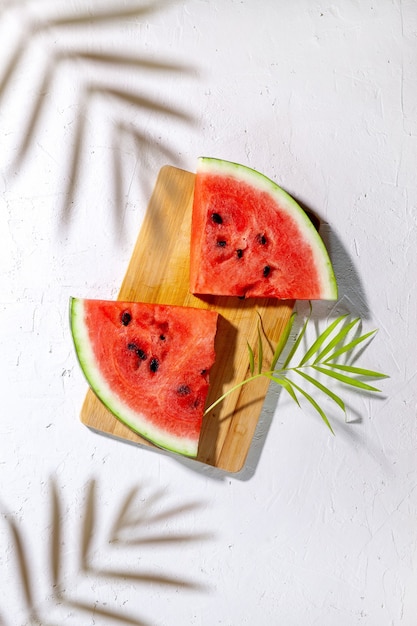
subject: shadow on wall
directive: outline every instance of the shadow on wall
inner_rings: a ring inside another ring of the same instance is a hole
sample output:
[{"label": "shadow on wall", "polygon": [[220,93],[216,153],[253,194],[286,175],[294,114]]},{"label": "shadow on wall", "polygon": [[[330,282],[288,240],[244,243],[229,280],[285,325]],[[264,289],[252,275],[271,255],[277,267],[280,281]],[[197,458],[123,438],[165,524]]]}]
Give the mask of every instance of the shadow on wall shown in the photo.
[{"label": "shadow on wall", "polygon": [[[93,617],[99,623],[107,624],[116,622],[136,626],[150,626],[148,622],[119,608],[111,608],[111,597],[120,598],[125,587],[135,587],[139,598],[144,585],[157,585],[166,589],[205,591],[208,587],[179,576],[154,573],[161,570],[153,564],[147,571],[142,564],[146,561],[146,550],[154,551],[158,546],[177,546],[182,552],[193,542],[203,542],[213,537],[209,534],[174,532],[168,528],[179,518],[183,519],[184,514],[196,512],[202,504],[195,502],[161,506],[164,494],[137,487],[132,488],[122,500],[109,527],[103,532],[103,515],[99,512],[97,504],[97,483],[93,480],[86,484],[83,507],[80,516],[80,525],[77,545],[70,546],[70,533],[67,526],[69,508],[65,506],[57,484],[51,479],[50,490],[49,537],[45,547],[44,563],[36,563],[29,548],[31,536],[25,536],[15,518],[1,506],[0,513],[7,528],[14,555],[15,568],[11,559],[8,578],[3,573],[2,586],[6,597],[13,597],[12,585],[17,588],[24,604],[18,612],[16,608],[0,607],[0,625],[16,624],[17,615],[25,616],[25,623],[48,625],[60,623],[70,614],[78,619],[78,623],[84,623],[88,616]],[[112,594],[107,596],[105,602],[95,597],[96,588],[105,583],[111,586]],[[106,567],[95,563],[99,561],[118,562],[123,566]],[[76,554],[76,561],[72,569],[69,563],[69,554]],[[45,571],[48,579],[48,587],[44,593],[43,575]],[[14,621],[8,621],[8,612],[12,612]],[[78,510],[78,504],[72,503],[72,510]],[[119,607],[124,604],[123,600],[117,599]],[[86,588],[91,599],[86,600]],[[87,585],[80,591],[83,581]],[[148,601],[147,606],[152,609]]]},{"label": "shadow on wall", "polygon": [[369,319],[370,313],[363,284],[359,275],[353,263],[352,259],[341,240],[328,224],[322,224],[320,231],[321,236],[325,244],[331,258],[338,285],[339,295],[338,305],[333,311],[343,313],[346,311],[364,319]]},{"label": "shadow on wall", "polygon": [[338,287],[338,304],[325,302],[315,302],[314,307],[315,313],[315,317],[327,317],[330,310],[335,314],[349,313],[365,319],[369,319],[370,312],[363,284],[359,274],[356,270],[351,257],[340,239],[328,223],[322,222],[320,218],[303,202],[294,196],[297,202],[308,215],[316,228],[319,232],[329,254],[335,274]]},{"label": "shadow on wall", "polygon": [[[129,21],[138,23],[149,15],[172,5],[172,1],[137,2],[132,0],[130,4],[116,2],[108,3],[96,3],[95,9],[75,10],[58,4],[52,16],[46,6],[46,18],[34,17],[30,9],[35,2],[10,2],[3,6],[3,17],[9,8],[19,12],[20,33],[0,77],[0,107],[11,90],[16,74],[38,44],[47,48],[43,66],[35,66],[37,84],[32,97],[25,102],[25,119],[19,132],[14,160],[9,166],[9,173],[17,172],[29,156],[30,150],[36,143],[38,130],[45,115],[52,115],[49,98],[53,87],[67,67],[77,66],[77,83],[73,90],[77,115],[73,125],[72,138],[62,150],[58,137],[56,142],[57,160],[65,161],[64,188],[62,192],[61,221],[64,227],[68,224],[82,174],[86,175],[83,166],[83,154],[89,143],[89,125],[94,118],[92,107],[104,102],[111,111],[109,118],[112,156],[111,171],[108,176],[113,182],[115,220],[119,228],[123,214],[123,184],[122,155],[128,141],[139,161],[150,154],[166,156],[170,162],[175,163],[177,156],[163,137],[156,143],[145,129],[149,113],[188,123],[193,119],[189,113],[161,103],[154,94],[146,95],[130,84],[136,71],[138,77],[145,72],[151,73],[161,81],[168,76],[190,73],[190,67],[168,61],[151,59],[123,50],[106,52],[106,40],[92,45],[91,32],[104,25],[117,28]],[[70,34],[78,44],[65,45],[65,37]],[[118,78],[128,71],[130,79],[125,81],[121,87]],[[122,107],[127,105],[132,114],[128,119]],[[96,71],[97,81],[86,78]],[[142,118],[143,126],[136,125]],[[142,179],[139,184],[147,185]],[[50,39],[44,35],[52,35]]]}]

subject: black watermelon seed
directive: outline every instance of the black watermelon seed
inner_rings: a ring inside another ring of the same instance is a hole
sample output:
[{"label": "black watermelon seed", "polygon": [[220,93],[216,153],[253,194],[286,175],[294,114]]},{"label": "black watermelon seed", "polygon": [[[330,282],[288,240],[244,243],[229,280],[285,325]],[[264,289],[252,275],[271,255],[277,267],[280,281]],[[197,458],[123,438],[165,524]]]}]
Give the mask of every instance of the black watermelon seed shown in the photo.
[{"label": "black watermelon seed", "polygon": [[263,269],[263,276],[266,277],[270,274],[271,269],[270,266],[265,266]]},{"label": "black watermelon seed", "polygon": [[121,321],[122,325],[127,326],[130,322],[132,318],[132,317],[129,311],[124,311],[121,316]]},{"label": "black watermelon seed", "polygon": [[177,388],[177,391],[178,395],[183,396],[189,395],[191,393],[191,389],[188,385],[184,384]]},{"label": "black watermelon seed", "polygon": [[200,371],[201,376],[205,376],[207,372],[207,371],[208,370],[204,369]]},{"label": "black watermelon seed", "polygon": [[264,234],[258,234],[256,238],[259,244],[260,243],[262,245],[266,245],[267,241],[267,240]]},{"label": "black watermelon seed", "polygon": [[165,341],[166,337],[164,334],[161,334],[159,337],[159,338],[161,341]]},{"label": "black watermelon seed", "polygon": [[243,250],[241,249],[237,249],[236,252],[237,258],[242,258],[243,254]]},{"label": "black watermelon seed", "polygon": [[219,213],[212,213],[211,218],[214,223],[218,224],[222,224],[223,222],[223,220]]},{"label": "black watermelon seed", "polygon": [[159,366],[159,362],[157,358],[153,357],[150,362],[149,367],[151,371],[151,372],[155,373],[158,370]]},{"label": "black watermelon seed", "polygon": [[218,241],[217,242],[217,246],[220,247],[226,247],[227,244],[225,240],[220,240]]},{"label": "black watermelon seed", "polygon": [[139,348],[136,343],[129,343],[127,346],[128,350],[133,351],[135,352],[140,359],[141,360],[146,360],[147,358],[147,356],[143,349]]}]

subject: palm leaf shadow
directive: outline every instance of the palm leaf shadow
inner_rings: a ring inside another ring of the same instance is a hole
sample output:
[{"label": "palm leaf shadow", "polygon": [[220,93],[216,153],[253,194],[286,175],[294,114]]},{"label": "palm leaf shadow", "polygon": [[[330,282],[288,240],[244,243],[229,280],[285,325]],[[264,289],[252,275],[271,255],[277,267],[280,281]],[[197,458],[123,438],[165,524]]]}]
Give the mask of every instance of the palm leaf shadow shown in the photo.
[{"label": "palm leaf shadow", "polygon": [[[2,98],[26,51],[28,51],[36,37],[42,33],[58,28],[88,26],[96,25],[106,22],[138,17],[157,11],[160,7],[162,3],[153,2],[142,6],[135,4],[131,7],[122,7],[118,6],[116,10],[98,11],[94,13],[89,12],[71,13],[56,18],[50,17],[43,21],[26,21],[26,25],[19,38],[19,41],[12,55],[0,81],[0,100]],[[3,9],[5,11],[10,7],[14,8],[19,3],[15,0],[11,0]],[[20,4],[26,4],[26,0],[21,0]]]},{"label": "palm leaf shadow", "polygon": [[[188,533],[170,533],[166,535],[150,535],[137,534],[136,531],[141,529],[141,525],[145,520],[154,524],[161,522],[167,522],[187,512],[191,512],[197,509],[199,505],[196,503],[189,503],[169,508],[156,514],[152,514],[152,499],[148,500],[147,506],[138,509],[136,501],[139,493],[139,488],[135,487],[128,494],[118,514],[115,519],[109,534],[109,543],[114,544],[123,544],[133,546],[167,543],[190,542],[190,537]],[[205,533],[193,534],[192,540],[206,540],[212,536]],[[159,498],[155,497],[154,503]]]},{"label": "palm leaf shadow", "polygon": [[[115,545],[142,545],[160,543],[169,543],[188,542],[198,540],[207,539],[208,535],[198,534],[191,535],[187,534],[160,534],[139,538],[122,538],[119,532],[128,529],[130,533],[137,531],[144,524],[154,523],[160,519],[166,519],[185,510],[190,510],[190,505],[175,509],[156,516],[150,512],[154,503],[160,499],[157,493],[148,499],[148,504],[142,505],[141,512],[132,517],[131,513],[133,508],[137,509],[135,498],[137,494],[137,488],[134,488],[128,495],[116,517],[108,543]],[[127,570],[106,569],[94,566],[91,554],[95,523],[95,493],[96,489],[95,482],[91,481],[88,488],[87,505],[85,511],[81,543],[81,556],[80,561],[82,571],[87,574],[92,574],[96,577],[165,584],[186,588],[198,588],[199,586],[177,577],[155,575],[149,572],[133,573]]]},{"label": "palm leaf shadow", "polygon": [[62,516],[60,503],[55,482],[53,480],[51,483],[51,514],[52,530],[50,538],[50,557],[49,561],[50,565],[51,580],[53,588],[57,592],[59,592],[61,582],[60,575],[62,567],[61,556],[61,552],[60,548],[62,535],[61,530],[61,520]]},{"label": "palm leaf shadow", "polygon": [[[107,581],[113,585],[129,582],[140,587],[145,584],[157,584],[166,588],[172,587],[200,591],[205,589],[204,585],[173,575],[155,573],[151,570],[137,568],[132,569],[105,568],[94,564],[94,553],[102,554],[107,545],[112,552],[122,546],[132,549],[160,543],[184,544],[208,539],[209,535],[200,533],[169,534],[166,529],[166,523],[180,515],[198,509],[198,503],[187,503],[153,513],[153,509],[162,499],[162,494],[154,493],[138,502],[139,487],[131,489],[117,510],[109,534],[109,538],[94,551],[94,544],[98,542],[97,524],[99,517],[97,511],[97,485],[95,479],[87,482],[84,507],[80,527],[78,567],[72,573],[74,580],[78,580],[80,576]],[[62,504],[55,481],[50,481],[50,534],[47,552],[47,565],[50,593],[46,599],[40,598],[36,588],[37,574],[33,561],[29,557],[23,534],[10,514],[3,514],[9,529],[16,556],[18,581],[22,590],[25,605],[22,609],[32,624],[42,624],[42,626],[54,626],[45,616],[54,612],[67,610],[77,614],[93,614],[104,619],[137,626],[151,626],[136,615],[128,615],[108,606],[100,606],[94,599],[87,601],[67,592],[68,582],[64,586],[62,581],[68,579],[68,567],[63,557],[64,533],[64,524]],[[164,531],[148,537],[144,529],[154,525],[160,521],[164,521]]]},{"label": "palm leaf shadow", "polygon": [[[37,611],[35,604],[35,591],[33,583],[33,579],[31,569],[29,565],[30,561],[27,555],[27,550],[23,534],[19,529],[14,519],[9,513],[2,511],[2,515],[7,524],[11,535],[12,541],[15,551],[18,579],[20,583],[19,587],[22,588],[25,605],[23,609],[31,623],[44,626],[57,626],[47,621],[42,621]],[[0,616],[0,624],[6,626],[7,622]]]},{"label": "palm leaf shadow", "polygon": [[[124,181],[124,174],[123,159],[122,155],[125,150],[130,152],[132,148],[136,157],[136,163],[134,174],[136,178],[136,166],[141,166],[141,175],[148,164],[147,156],[149,145],[149,136],[133,125],[119,119],[119,121],[113,125],[111,142],[112,150],[112,165],[113,195],[115,231],[122,235],[122,226],[123,220],[119,212],[123,211],[127,203],[127,194],[125,190],[129,191],[132,180],[126,185]],[[177,153],[166,144],[153,143],[152,148],[152,152],[155,157],[159,155],[169,162],[174,163],[177,158]],[[152,192],[152,183],[148,182],[148,177],[143,175],[137,177],[146,198],[150,197]],[[159,220],[158,225],[159,229],[163,228],[163,221]],[[68,192],[67,197],[72,195]]]},{"label": "palm leaf shadow", "polygon": [[22,584],[23,593],[27,608],[27,609],[31,611],[33,606],[33,598],[31,577],[30,572],[25,554],[24,540],[14,520],[10,516],[6,516],[6,520],[8,524],[12,537],[14,546],[16,550],[16,555],[19,577]]},{"label": "palm leaf shadow", "polygon": [[[30,149],[35,144],[40,121],[47,111],[48,98],[65,63],[77,63],[92,64],[105,68],[112,66],[116,69],[118,74],[125,69],[141,71],[149,71],[157,75],[187,73],[191,68],[170,61],[152,60],[121,51],[111,52],[95,51],[86,46],[73,49],[50,50],[35,96],[27,105],[26,119],[22,129],[14,160],[9,167],[10,172],[19,170],[28,157]],[[120,88],[106,80],[95,84],[81,79],[80,94],[77,104],[79,112],[75,121],[75,129],[72,143],[63,153],[69,156],[60,212],[61,224],[67,227],[75,200],[77,188],[84,170],[82,166],[82,155],[88,141],[88,127],[86,122],[90,108],[97,99],[113,104],[128,105],[139,111],[144,111],[166,116],[189,123],[192,119],[189,113],[173,107],[164,105],[153,96],[149,97],[132,89]],[[127,7],[96,8],[94,12],[70,12],[60,16],[29,22],[17,43],[0,80],[0,103],[11,83],[12,79],[22,61],[39,35],[51,31],[95,25],[106,23],[118,23],[124,19],[143,17],[173,3],[150,2],[146,4],[135,4]],[[117,156],[113,156],[114,199],[115,215],[120,219],[123,206],[123,188],[121,184],[121,159]],[[175,156],[173,152],[155,145],[149,136],[139,129],[132,129],[132,136],[137,144],[146,145],[158,152]],[[122,119],[116,124],[116,128],[127,130],[127,124]]]}]

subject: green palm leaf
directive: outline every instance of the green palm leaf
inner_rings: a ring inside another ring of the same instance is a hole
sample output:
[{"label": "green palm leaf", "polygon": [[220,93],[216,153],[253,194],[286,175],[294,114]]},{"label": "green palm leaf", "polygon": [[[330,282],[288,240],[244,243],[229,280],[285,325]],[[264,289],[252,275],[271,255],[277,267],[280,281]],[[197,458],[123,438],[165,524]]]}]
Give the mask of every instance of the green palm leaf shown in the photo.
[{"label": "green palm leaf", "polygon": [[328,396],[345,412],[345,404],[342,399],[333,392],[327,387],[321,383],[316,379],[310,376],[304,372],[298,369],[293,370],[302,377]]},{"label": "green palm leaf", "polygon": [[333,331],[348,315],[346,314],[339,317],[324,330],[314,342],[307,352],[301,360],[298,366],[303,366],[321,347],[327,338]]},{"label": "green palm leaf", "polygon": [[258,325],[258,372],[260,375],[262,371],[263,359],[263,345],[261,333],[259,323]]},{"label": "green palm leaf", "polygon": [[292,384],[310,403],[320,415],[322,419],[333,435],[334,432],[328,419],[324,411],[323,410],[314,399],[314,398],[303,389],[297,385],[293,381]]},{"label": "green palm leaf", "polygon": [[[324,422],[330,430],[334,434],[326,413],[316,400],[303,388],[288,378],[287,374],[293,372],[297,374],[305,381],[327,396],[346,413],[345,402],[325,384],[305,371],[309,368],[313,372],[317,372],[346,385],[365,391],[377,392],[381,391],[357,377],[380,378],[386,378],[385,374],[366,368],[357,367],[336,362],[338,357],[351,351],[374,334],[376,329],[349,341],[349,332],[360,322],[360,318],[356,318],[339,328],[346,318],[347,314],[338,317],[319,335],[308,349],[297,366],[290,367],[290,363],[299,349],[310,319],[312,310],[310,305],[310,313],[303,325],[281,368],[277,368],[278,361],[289,339],[296,314],[293,313],[285,326],[274,351],[270,369],[263,372],[263,347],[261,330],[258,324],[258,366],[255,374],[255,351],[247,341],[250,376],[236,384],[228,390],[205,410],[205,415],[209,412],[227,396],[234,391],[244,385],[261,377],[265,377],[285,389],[298,406],[300,406],[296,391],[303,396],[319,414]],[[311,364],[311,359],[315,355],[315,359]]]},{"label": "green palm leaf", "polygon": [[350,342],[334,352],[326,359],[326,363],[337,358],[343,354],[352,351],[355,347],[369,338],[378,331],[375,329],[361,336],[356,338]]},{"label": "green palm leaf", "polygon": [[313,368],[318,371],[345,384],[356,387],[363,390],[370,391],[379,392],[380,390],[366,383],[355,378],[349,377],[329,369],[324,368],[316,365],[312,365]]},{"label": "green palm leaf", "polygon": [[335,347],[342,342],[344,338],[350,331],[355,326],[360,322],[360,318],[356,318],[348,324],[344,326],[330,342],[326,346],[317,356],[314,362],[316,364],[323,361],[324,356],[325,356]]},{"label": "green palm leaf", "polygon": [[282,378],[274,375],[270,372],[266,372],[265,375],[271,380],[285,389],[296,403],[299,406],[299,402],[297,397],[292,386],[292,382],[287,379],[283,377]]},{"label": "green palm leaf", "polygon": [[362,376],[372,378],[386,378],[389,377],[385,374],[375,371],[369,369],[361,368],[353,366],[334,363],[330,363],[326,361],[323,364],[327,365],[333,369],[336,369],[350,373],[354,375]]},{"label": "green palm leaf", "polygon": [[297,314],[293,313],[287,323],[281,335],[276,347],[273,357],[271,365],[271,369],[274,370],[278,361],[279,357],[281,356],[282,352],[286,345],[290,335],[296,315]]},{"label": "green palm leaf", "polygon": [[255,374],[254,373],[255,364],[254,363],[254,352],[252,348],[249,343],[248,341],[247,343],[247,347],[249,355],[249,367],[251,375]]},{"label": "green palm leaf", "polygon": [[310,308],[310,314],[307,318],[288,355],[283,365],[283,370],[287,369],[292,359],[297,351],[306,331],[310,319],[311,311],[311,305]]}]

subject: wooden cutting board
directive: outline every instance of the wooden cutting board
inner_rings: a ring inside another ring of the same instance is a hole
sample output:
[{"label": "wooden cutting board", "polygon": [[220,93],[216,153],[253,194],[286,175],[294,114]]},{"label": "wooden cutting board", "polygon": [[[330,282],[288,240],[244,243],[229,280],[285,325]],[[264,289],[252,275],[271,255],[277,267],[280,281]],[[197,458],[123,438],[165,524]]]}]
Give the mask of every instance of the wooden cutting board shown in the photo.
[{"label": "wooden cutting board", "polygon": [[[277,342],[293,310],[294,301],[280,302],[269,299],[253,299],[241,300],[235,297],[196,297],[189,293],[189,248],[192,206],[195,174],[166,165],[161,169],[125,276],[118,296],[120,300],[183,305],[216,310],[219,314],[218,330],[215,343],[216,361],[210,373],[210,390],[206,407],[233,385],[243,380],[249,373],[247,342],[253,347],[257,346],[258,325],[261,318],[263,331],[273,344]],[[252,440],[268,387],[268,380],[260,378],[233,393],[204,418],[197,461],[231,472],[238,472],[243,468]],[[145,446],[155,447],[132,431],[109,412],[90,389],[81,410],[81,422],[95,431]],[[264,353],[265,358],[272,358],[272,349]]]}]

